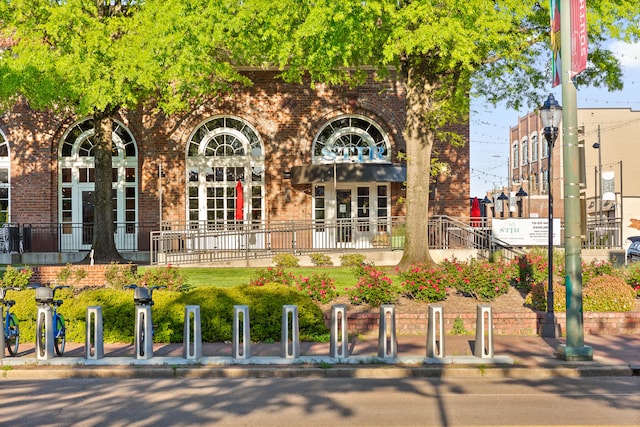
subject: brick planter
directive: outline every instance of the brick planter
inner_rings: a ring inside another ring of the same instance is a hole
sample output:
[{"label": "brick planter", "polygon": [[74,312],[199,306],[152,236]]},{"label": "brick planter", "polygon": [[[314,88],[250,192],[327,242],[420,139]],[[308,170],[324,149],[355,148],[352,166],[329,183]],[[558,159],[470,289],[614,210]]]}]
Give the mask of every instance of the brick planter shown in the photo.
[{"label": "brick planter", "polygon": [[[112,264],[99,264],[95,265],[71,265],[70,268],[74,271],[82,269],[87,273],[86,277],[77,283],[73,277],[68,280],[68,284],[78,288],[98,286],[103,286],[107,284],[105,277],[105,272]],[[57,278],[61,271],[68,267],[59,265],[35,266],[31,267],[33,274],[28,284],[55,285],[59,284]],[[129,266],[134,274],[137,270],[137,265],[133,264],[124,264],[121,266]]]},{"label": "brick planter", "polygon": [[[615,312],[608,312],[602,313],[592,312],[584,313],[584,328],[585,334],[640,334],[640,311],[623,313]],[[532,311],[530,312],[504,313],[493,313],[493,330],[495,335],[537,335],[538,323],[544,319],[546,313]],[[396,313],[396,326],[398,335],[427,335],[428,313]],[[379,318],[379,312],[367,312],[351,313],[347,312],[347,322],[348,332],[354,334],[369,334],[378,332]],[[476,313],[448,313],[444,312],[443,323],[445,333],[449,333],[453,328],[454,322],[458,317],[462,320],[465,329],[471,333],[475,332],[476,318]],[[565,313],[557,313],[556,316],[564,335],[566,320]],[[325,313],[325,323],[330,326],[330,313]]]}]

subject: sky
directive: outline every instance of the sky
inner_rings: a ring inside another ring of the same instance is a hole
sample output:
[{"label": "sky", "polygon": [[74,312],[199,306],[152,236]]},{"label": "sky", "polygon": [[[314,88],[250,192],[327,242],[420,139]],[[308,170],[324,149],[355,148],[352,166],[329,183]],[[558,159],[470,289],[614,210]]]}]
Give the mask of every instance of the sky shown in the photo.
[{"label": "sky", "polygon": [[[472,99],[471,106],[470,129],[470,197],[483,198],[487,191],[504,187],[508,182],[508,161],[510,145],[509,136],[511,127],[517,126],[519,117],[524,117],[530,110],[519,111],[508,109],[503,105],[494,106],[485,102],[481,99]],[[640,43],[632,45],[614,41],[610,47],[622,64],[624,80],[624,90],[611,93],[605,89],[585,88],[580,89],[577,94],[577,108],[629,108],[640,111]],[[550,91],[562,105],[561,86]],[[540,99],[541,105],[545,99]]]}]

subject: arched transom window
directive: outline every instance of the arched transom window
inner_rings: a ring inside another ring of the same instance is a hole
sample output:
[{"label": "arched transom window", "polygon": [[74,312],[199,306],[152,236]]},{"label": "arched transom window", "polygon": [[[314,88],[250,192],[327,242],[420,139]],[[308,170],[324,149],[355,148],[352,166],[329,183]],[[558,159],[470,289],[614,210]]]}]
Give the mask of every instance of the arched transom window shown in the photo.
[{"label": "arched transom window", "polygon": [[317,164],[338,161],[369,162],[390,162],[391,158],[389,141],[387,136],[377,124],[365,117],[359,116],[340,116],[326,123],[319,131],[314,139],[312,151],[313,155],[312,162]]},{"label": "arched transom window", "polygon": [[[95,162],[94,158],[95,140],[93,119],[87,118],[73,124],[62,138],[59,148],[59,220],[63,225],[63,242],[68,241],[69,245],[77,245],[81,241],[81,247],[89,247],[92,243],[93,205],[93,197],[95,186]],[[137,226],[137,184],[138,180],[137,159],[137,148],[133,136],[123,124],[114,119],[112,135],[112,188],[114,229],[116,246],[120,250],[135,250],[137,245]]]},{"label": "arched transom window", "polygon": [[264,219],[264,208],[263,201],[265,193],[263,144],[256,129],[243,119],[230,116],[217,116],[209,119],[200,124],[192,134],[187,145],[188,218],[194,228],[199,223],[212,228],[227,228],[230,223],[233,227],[245,221],[256,225]]}]

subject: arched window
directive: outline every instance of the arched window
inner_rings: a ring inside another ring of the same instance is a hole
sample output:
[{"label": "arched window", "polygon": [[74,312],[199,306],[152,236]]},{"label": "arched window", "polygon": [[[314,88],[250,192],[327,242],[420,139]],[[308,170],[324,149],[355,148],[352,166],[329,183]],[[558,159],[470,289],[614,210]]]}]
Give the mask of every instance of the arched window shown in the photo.
[{"label": "arched window", "polygon": [[532,162],[538,161],[539,155],[538,136],[535,132],[531,137],[531,158]]},{"label": "arched window", "polygon": [[255,128],[243,119],[230,116],[218,116],[207,120],[199,125],[191,136],[187,145],[187,159],[188,217],[193,228],[200,224],[205,224],[210,228],[232,228],[241,223],[248,221],[257,227],[264,218],[264,202],[265,192],[263,144]]},{"label": "arched window", "polygon": [[522,163],[523,165],[527,165],[529,161],[529,148],[528,139],[525,137],[522,142]]},{"label": "arched window", "polygon": [[[95,187],[95,167],[94,152],[95,144],[93,118],[87,118],[73,124],[62,138],[59,148],[59,217],[62,224],[63,246],[88,249],[92,245],[93,235],[93,198]],[[135,250],[137,246],[137,184],[138,180],[137,159],[137,147],[132,135],[122,123],[114,120],[112,135],[112,183],[114,234],[116,246],[119,250]]]},{"label": "arched window", "polygon": [[[342,246],[346,247],[360,241],[372,241],[376,235],[386,236],[390,229],[391,188],[389,182],[376,180],[372,175],[353,173],[349,175],[348,170],[364,170],[364,166],[382,168],[384,164],[391,163],[391,150],[389,138],[379,125],[366,117],[358,115],[345,115],[334,118],[323,125],[315,135],[312,146],[312,163],[320,165],[332,163],[332,167],[326,175],[334,178],[315,184],[313,204],[313,218],[320,225],[314,229],[314,239],[319,242],[336,241],[336,247]],[[335,221],[344,225],[331,231],[320,224]],[[352,163],[361,165],[342,167],[341,163]]]},{"label": "arched window", "polygon": [[517,141],[513,143],[512,152],[512,167],[514,168],[518,168],[519,166],[519,144]]},{"label": "arched window", "polygon": [[10,163],[9,144],[2,131],[0,129],[0,224],[10,221]]},{"label": "arched window", "polygon": [[336,161],[383,162],[391,162],[391,155],[388,137],[377,124],[362,116],[340,116],[326,123],[315,136],[312,149],[313,156],[312,163],[326,163]]}]

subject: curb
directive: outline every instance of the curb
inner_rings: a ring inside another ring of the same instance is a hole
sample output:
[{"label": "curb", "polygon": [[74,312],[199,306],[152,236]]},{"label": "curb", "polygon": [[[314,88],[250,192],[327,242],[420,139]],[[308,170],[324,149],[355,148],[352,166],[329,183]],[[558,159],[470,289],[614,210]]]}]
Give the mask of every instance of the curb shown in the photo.
[{"label": "curb", "polygon": [[475,365],[434,365],[430,366],[418,365],[413,366],[401,365],[363,365],[355,366],[338,364],[319,367],[318,365],[305,364],[283,366],[263,365],[228,366],[212,365],[128,365],[103,366],[77,365],[54,366],[50,365],[21,365],[17,366],[3,365],[0,380],[39,380],[104,378],[127,379],[143,378],[210,379],[285,378],[327,378],[390,379],[423,378],[474,378],[539,379],[561,377],[571,378],[584,377],[617,377],[640,376],[640,366],[580,366],[576,367],[540,366],[533,367],[521,366]]}]

